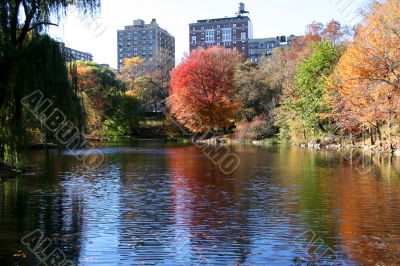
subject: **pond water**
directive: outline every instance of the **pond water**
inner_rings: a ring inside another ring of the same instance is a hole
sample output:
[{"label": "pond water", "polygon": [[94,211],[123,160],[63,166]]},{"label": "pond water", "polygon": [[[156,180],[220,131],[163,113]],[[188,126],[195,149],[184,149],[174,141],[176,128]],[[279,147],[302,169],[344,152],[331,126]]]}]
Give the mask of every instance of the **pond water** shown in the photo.
[{"label": "pond water", "polygon": [[33,151],[29,156],[31,161],[40,168],[39,172],[0,183],[0,265],[39,265],[59,262],[82,265],[308,265],[375,265],[379,263],[387,265],[400,265],[400,157],[385,158],[377,155],[364,157],[354,154],[351,160],[348,154],[330,151],[318,151],[292,147],[230,146],[231,152],[240,158],[240,164],[236,171],[226,175],[198,147],[167,144],[155,141],[142,141],[125,144],[104,144],[99,148],[105,156],[104,162],[95,170],[88,171],[72,153],[51,151],[47,154],[43,151]]}]

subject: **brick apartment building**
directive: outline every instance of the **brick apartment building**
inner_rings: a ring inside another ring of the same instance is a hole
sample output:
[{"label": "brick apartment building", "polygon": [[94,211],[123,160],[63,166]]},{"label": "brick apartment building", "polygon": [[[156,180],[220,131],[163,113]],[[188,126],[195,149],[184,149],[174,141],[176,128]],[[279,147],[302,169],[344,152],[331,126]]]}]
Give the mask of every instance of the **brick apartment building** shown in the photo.
[{"label": "brick apartment building", "polygon": [[227,48],[235,49],[243,55],[243,60],[247,60],[249,51],[249,40],[253,38],[253,32],[252,23],[249,17],[245,15],[247,12],[243,3],[240,3],[238,13],[233,17],[199,20],[195,23],[189,24],[189,30],[190,34],[189,38],[190,42],[190,52],[200,47],[207,48],[213,46],[221,46]]}]

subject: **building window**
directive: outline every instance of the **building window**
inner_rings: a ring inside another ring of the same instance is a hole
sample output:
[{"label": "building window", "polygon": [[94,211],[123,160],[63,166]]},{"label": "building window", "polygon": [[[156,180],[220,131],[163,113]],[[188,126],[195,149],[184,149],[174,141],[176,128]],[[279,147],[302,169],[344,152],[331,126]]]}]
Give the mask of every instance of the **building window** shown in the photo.
[{"label": "building window", "polygon": [[228,29],[223,29],[222,32],[222,40],[225,42],[230,42],[232,39],[232,31],[229,27]]},{"label": "building window", "polygon": [[206,33],[206,43],[214,43],[214,30],[207,30]]},{"label": "building window", "polygon": [[196,36],[192,36],[192,45],[196,45]]},{"label": "building window", "polygon": [[247,36],[246,32],[242,32],[241,35],[241,39],[242,41],[246,41],[247,40]]}]

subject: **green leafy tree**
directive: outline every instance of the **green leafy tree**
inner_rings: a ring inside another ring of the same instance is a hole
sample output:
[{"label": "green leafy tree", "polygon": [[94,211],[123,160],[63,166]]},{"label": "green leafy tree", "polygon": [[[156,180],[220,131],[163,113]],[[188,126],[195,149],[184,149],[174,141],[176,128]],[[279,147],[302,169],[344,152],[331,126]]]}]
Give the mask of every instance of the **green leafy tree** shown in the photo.
[{"label": "green leafy tree", "polygon": [[304,59],[299,66],[295,77],[297,86],[294,92],[294,98],[288,99],[285,103],[295,111],[298,117],[306,128],[311,130],[317,127],[321,130],[325,132],[323,114],[329,112],[329,107],[324,102],[326,95],[326,80],[333,71],[339,59],[339,53],[336,47],[330,42],[326,41],[322,41],[313,45],[313,51],[310,56]]},{"label": "green leafy tree", "polygon": [[104,133],[108,136],[115,137],[132,136],[137,133],[137,130],[139,126],[139,120],[140,122],[142,113],[140,107],[140,103],[138,99],[134,96],[129,94],[120,95],[111,97],[111,101],[108,107],[106,112],[107,118],[104,124]]}]

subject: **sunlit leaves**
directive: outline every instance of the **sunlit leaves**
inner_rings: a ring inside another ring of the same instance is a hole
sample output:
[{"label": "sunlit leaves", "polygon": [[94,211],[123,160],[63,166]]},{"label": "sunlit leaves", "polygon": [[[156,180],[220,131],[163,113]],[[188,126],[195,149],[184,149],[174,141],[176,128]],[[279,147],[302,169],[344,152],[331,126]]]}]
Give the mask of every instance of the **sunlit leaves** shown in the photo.
[{"label": "sunlit leaves", "polygon": [[[359,26],[356,32],[354,42],[350,44],[348,48],[340,60],[336,72],[337,79],[336,88],[343,102],[342,104],[351,111],[351,119],[355,120],[362,125],[379,130],[383,123],[391,125],[400,111],[400,0],[388,0],[382,3],[376,3],[371,12],[367,17],[363,24]],[[343,116],[342,120],[347,118]]]}]

